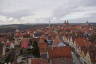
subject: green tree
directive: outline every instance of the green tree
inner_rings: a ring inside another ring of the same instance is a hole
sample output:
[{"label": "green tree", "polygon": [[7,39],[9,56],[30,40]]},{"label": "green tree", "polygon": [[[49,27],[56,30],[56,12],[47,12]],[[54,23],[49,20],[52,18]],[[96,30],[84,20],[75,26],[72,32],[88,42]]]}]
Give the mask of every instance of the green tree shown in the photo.
[{"label": "green tree", "polygon": [[34,41],[32,45],[33,47],[33,53],[34,57],[40,57],[40,54],[38,45],[37,41]]},{"label": "green tree", "polygon": [[89,39],[91,42],[96,42],[96,34],[94,34],[90,36]]}]

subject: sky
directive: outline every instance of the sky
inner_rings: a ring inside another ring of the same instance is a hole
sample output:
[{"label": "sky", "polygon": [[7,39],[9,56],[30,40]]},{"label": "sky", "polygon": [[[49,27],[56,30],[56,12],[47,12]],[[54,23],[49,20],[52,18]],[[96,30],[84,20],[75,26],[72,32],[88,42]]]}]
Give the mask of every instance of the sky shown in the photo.
[{"label": "sky", "polygon": [[38,23],[48,23],[50,19],[51,23],[64,23],[64,20],[69,20],[70,23],[84,23],[88,21],[89,22],[96,22],[96,0],[0,0],[0,25],[13,24],[26,24],[26,23],[28,24],[33,23],[31,24]]}]

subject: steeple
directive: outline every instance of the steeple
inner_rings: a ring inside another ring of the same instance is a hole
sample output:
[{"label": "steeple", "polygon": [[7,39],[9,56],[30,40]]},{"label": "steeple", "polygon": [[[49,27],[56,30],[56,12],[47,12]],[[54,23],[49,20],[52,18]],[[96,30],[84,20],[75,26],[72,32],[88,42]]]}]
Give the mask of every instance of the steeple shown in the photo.
[{"label": "steeple", "polygon": [[66,19],[64,22],[64,25],[68,25],[69,23],[68,19],[67,21]]},{"label": "steeple", "polygon": [[67,19],[67,24],[69,24],[69,21]]},{"label": "steeple", "polygon": [[90,22],[86,21],[87,24]]},{"label": "steeple", "polygon": [[86,25],[89,25],[88,19],[86,22]]},{"label": "steeple", "polygon": [[64,24],[66,24],[67,23],[65,19]]}]

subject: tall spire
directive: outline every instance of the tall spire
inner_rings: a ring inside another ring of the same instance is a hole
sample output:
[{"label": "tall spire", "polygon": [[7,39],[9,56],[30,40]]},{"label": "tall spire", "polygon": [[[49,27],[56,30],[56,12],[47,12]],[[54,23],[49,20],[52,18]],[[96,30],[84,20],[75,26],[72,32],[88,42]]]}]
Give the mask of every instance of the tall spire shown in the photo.
[{"label": "tall spire", "polygon": [[67,19],[67,24],[69,24],[69,21]]},{"label": "tall spire", "polygon": [[49,17],[49,29],[50,27],[51,21]]},{"label": "tall spire", "polygon": [[86,25],[89,25],[88,19],[86,22]]},{"label": "tall spire", "polygon": [[88,20],[86,22],[88,25]]},{"label": "tall spire", "polygon": [[66,24],[66,20],[65,19],[64,24]]}]

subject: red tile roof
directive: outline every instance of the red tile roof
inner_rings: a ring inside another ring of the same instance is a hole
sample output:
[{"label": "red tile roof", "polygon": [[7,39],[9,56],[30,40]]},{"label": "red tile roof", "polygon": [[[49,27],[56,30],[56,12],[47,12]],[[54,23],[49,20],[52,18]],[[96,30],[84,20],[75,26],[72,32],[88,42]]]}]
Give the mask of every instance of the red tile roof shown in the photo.
[{"label": "red tile roof", "polygon": [[61,42],[63,41],[61,41],[59,36],[56,36],[53,40],[53,44],[51,45],[57,45]]},{"label": "red tile roof", "polygon": [[29,40],[30,39],[25,38],[23,39],[22,39],[21,43],[21,47],[24,48],[28,48]]},{"label": "red tile roof", "polygon": [[75,41],[76,45],[80,46],[81,47],[88,47],[92,44],[85,38],[84,38],[78,37],[80,38],[76,38]]},{"label": "red tile roof", "polygon": [[0,42],[3,41],[8,40],[6,38],[2,37],[0,37]]},{"label": "red tile roof", "polygon": [[47,52],[47,48],[48,46],[46,42],[44,41],[45,39],[40,38],[38,45],[40,50],[40,53],[46,53]]},{"label": "red tile roof", "polygon": [[18,32],[14,35],[17,37],[19,37],[23,36],[22,33]]},{"label": "red tile roof", "polygon": [[71,48],[67,47],[69,46],[65,46],[63,47],[52,47],[48,49],[49,57],[52,58],[60,58],[64,57],[68,58],[72,58],[71,53]]},{"label": "red tile roof", "polygon": [[62,58],[54,58],[56,59],[52,59],[52,64],[73,64],[72,59]]},{"label": "red tile roof", "polygon": [[32,64],[48,64],[48,61],[44,59],[38,58],[33,58],[32,60]]}]

